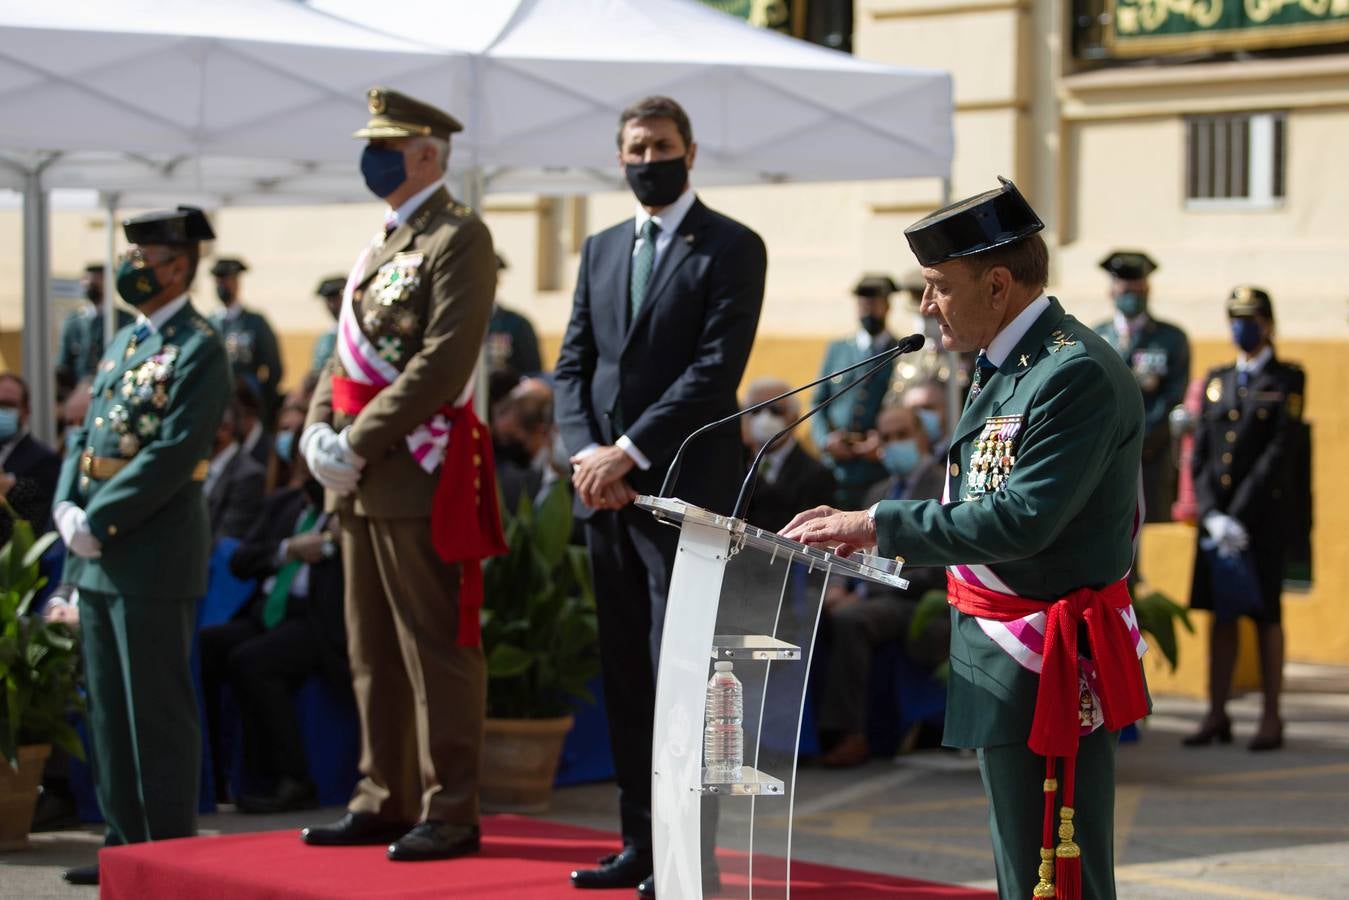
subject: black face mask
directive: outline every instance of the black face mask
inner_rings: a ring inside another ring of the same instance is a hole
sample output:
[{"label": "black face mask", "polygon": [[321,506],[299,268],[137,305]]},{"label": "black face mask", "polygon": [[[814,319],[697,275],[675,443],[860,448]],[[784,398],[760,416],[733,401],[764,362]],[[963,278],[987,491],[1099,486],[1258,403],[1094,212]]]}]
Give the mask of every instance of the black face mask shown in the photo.
[{"label": "black face mask", "polygon": [[302,489],[311,503],[316,506],[322,505],[324,498],[324,488],[319,482],[311,477],[304,482]]},{"label": "black face mask", "polygon": [[665,207],[678,199],[688,182],[688,171],[685,158],[680,157],[672,159],[645,163],[625,163],[625,177],[638,201],[647,207]]},{"label": "black face mask", "polygon": [[530,455],[521,443],[513,441],[494,444],[494,455],[497,460],[508,462],[520,467],[528,467],[531,461]]},{"label": "black face mask", "polygon": [[229,288],[224,285],[217,284],[216,289],[217,297],[223,304],[228,305],[232,303],[234,298],[233,294]]},{"label": "black face mask", "polygon": [[86,299],[96,305],[101,304],[103,297],[103,288],[101,283],[92,283],[85,287],[84,295]]},{"label": "black face mask", "polygon": [[879,316],[873,315],[865,315],[860,317],[860,323],[862,328],[870,335],[874,337],[882,333],[885,328],[885,319]]}]

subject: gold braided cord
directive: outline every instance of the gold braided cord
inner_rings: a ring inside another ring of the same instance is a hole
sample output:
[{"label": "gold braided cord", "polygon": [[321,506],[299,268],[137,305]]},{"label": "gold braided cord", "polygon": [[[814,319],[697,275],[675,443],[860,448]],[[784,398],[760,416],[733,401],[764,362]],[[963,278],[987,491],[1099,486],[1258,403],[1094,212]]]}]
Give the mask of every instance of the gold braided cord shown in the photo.
[{"label": "gold braided cord", "polygon": [[1064,806],[1060,810],[1061,822],[1058,829],[1058,835],[1060,842],[1055,851],[1057,858],[1079,858],[1081,854],[1079,845],[1074,842],[1075,831],[1073,822],[1074,808]]},{"label": "gold braided cord", "polygon": [[1033,890],[1033,898],[1056,898],[1056,890],[1053,882],[1055,869],[1054,865],[1055,851],[1050,848],[1041,848],[1040,852],[1042,860],[1039,866],[1038,872],[1039,882]]},{"label": "gold braided cord", "polygon": [[1055,793],[1058,789],[1058,784],[1057,780],[1052,778],[1044,780],[1043,791],[1045,793]]}]

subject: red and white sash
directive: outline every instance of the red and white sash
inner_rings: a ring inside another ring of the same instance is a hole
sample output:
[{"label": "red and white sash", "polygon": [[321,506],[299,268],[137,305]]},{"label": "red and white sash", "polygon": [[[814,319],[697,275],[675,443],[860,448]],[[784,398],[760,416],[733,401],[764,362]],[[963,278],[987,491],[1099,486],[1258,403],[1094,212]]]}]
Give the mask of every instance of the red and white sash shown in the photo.
[{"label": "red and white sash", "polygon": [[[383,389],[393,383],[401,373],[399,369],[380,355],[379,351],[361,329],[356,317],[354,292],[363,279],[370,256],[382,243],[383,234],[379,233],[374,242],[363,250],[351,272],[344,289],[341,311],[339,316],[337,350],[342,365],[349,379]],[[430,473],[442,464],[448,444],[450,429],[449,419],[442,412],[437,412],[406,436],[409,450],[425,472]],[[474,377],[470,378],[454,405],[461,406],[470,401],[473,395]]]}]

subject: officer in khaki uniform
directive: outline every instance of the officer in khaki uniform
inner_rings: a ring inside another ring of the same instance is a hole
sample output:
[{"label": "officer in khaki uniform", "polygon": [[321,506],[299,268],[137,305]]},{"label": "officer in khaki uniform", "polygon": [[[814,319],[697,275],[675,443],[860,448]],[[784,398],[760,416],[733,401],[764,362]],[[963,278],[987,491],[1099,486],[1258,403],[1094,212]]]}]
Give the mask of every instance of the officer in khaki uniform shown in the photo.
[{"label": "officer in khaki uniform", "polygon": [[386,844],[392,860],[442,859],[477,851],[479,844],[477,787],[485,702],[485,667],[470,590],[469,564],[450,563],[438,538],[440,491],[468,492],[468,509],[495,508],[495,485],[490,479],[490,437],[476,419],[444,421],[443,416],[469,416],[468,390],[492,309],[497,266],[490,233],[474,211],[452,199],[443,183],[451,135],[462,128],[455,119],[438,109],[388,89],[374,88],[368,94],[371,119],[355,136],[369,140],[360,164],[369,189],[389,204],[384,226],[360,256],[346,284],[337,345],[320,378],[300,444],[312,471],[328,490],[328,507],[339,512],[346,591],[345,607],[350,659],[362,733],[361,779],[341,821],[305,829],[301,837],[312,845]]},{"label": "officer in khaki uniform", "polygon": [[1149,311],[1150,275],[1159,267],[1147,254],[1134,250],[1113,251],[1099,265],[1111,275],[1111,296],[1117,312],[1113,318],[1096,326],[1095,331],[1116,349],[1133,373],[1143,397],[1146,423],[1146,432],[1142,452],[1142,472],[1147,522],[1169,522],[1177,488],[1178,472],[1172,457],[1169,418],[1170,411],[1183,402],[1189,379],[1190,353],[1187,336],[1178,326],[1153,318]]},{"label": "officer in khaki uniform", "polygon": [[279,388],[283,373],[278,341],[266,317],[259,313],[244,307],[240,299],[240,276],[249,269],[241,259],[223,257],[216,260],[210,271],[216,282],[216,294],[224,309],[212,316],[212,322],[222,334],[234,374],[245,380],[260,400],[262,425],[269,433],[279,406]]},{"label": "officer in khaki uniform", "polygon": [[[202,487],[218,425],[230,392],[229,366],[218,333],[192,306],[187,295],[197,266],[200,241],[213,239],[212,229],[200,209],[181,207],[126,220],[123,228],[131,247],[117,274],[118,293],[141,314],[135,323],[118,332],[94,374],[90,407],[70,446],[80,450],[67,456],[56,493],[54,519],[68,550],[64,579],[78,587],[96,791],[107,822],[107,846],[193,835],[201,756],[198,710],[189,665],[197,599],[206,592],[210,533]],[[97,866],[68,871],[68,880],[97,884]]]},{"label": "officer in khaki uniform", "polygon": [[[927,283],[923,312],[938,321],[946,350],[980,350],[969,397],[947,452],[943,500],[887,500],[853,513],[821,508],[799,514],[783,533],[804,543],[852,548],[876,545],[883,556],[903,556],[910,566],[947,566],[952,625],[945,744],[977,750],[990,808],[990,822],[1000,898],[1114,897],[1113,836],[1115,732],[1148,711],[1139,657],[1142,649],[1124,579],[1132,561],[1144,409],[1134,379],[1115,350],[1044,292],[1049,265],[1040,219],[1009,181],[1001,187],[938,211],[905,231]],[[1080,665],[1081,645],[1090,645],[1090,667]]]}]

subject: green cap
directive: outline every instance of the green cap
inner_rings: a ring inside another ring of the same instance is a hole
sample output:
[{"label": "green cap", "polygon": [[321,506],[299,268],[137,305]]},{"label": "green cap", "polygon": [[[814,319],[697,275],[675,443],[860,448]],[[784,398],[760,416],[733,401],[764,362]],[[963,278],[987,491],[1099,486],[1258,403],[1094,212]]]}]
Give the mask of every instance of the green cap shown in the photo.
[{"label": "green cap", "polygon": [[386,139],[427,136],[448,140],[451,135],[463,130],[461,123],[452,116],[433,106],[386,87],[373,87],[367,92],[368,108],[371,117],[364,128],[354,132],[353,137],[367,139]]}]

